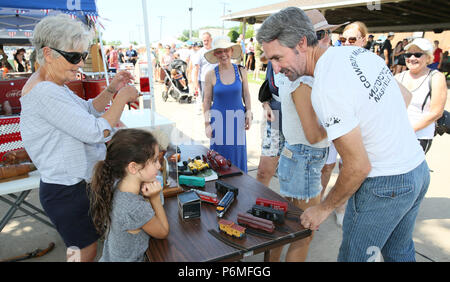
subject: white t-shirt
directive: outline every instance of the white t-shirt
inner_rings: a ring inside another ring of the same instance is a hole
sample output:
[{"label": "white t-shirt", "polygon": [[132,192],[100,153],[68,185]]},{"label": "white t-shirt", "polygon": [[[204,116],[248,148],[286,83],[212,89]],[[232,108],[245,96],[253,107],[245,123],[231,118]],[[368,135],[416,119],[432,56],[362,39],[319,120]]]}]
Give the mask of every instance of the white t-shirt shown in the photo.
[{"label": "white t-shirt", "polygon": [[282,129],[286,142],[291,145],[302,144],[317,148],[325,148],[329,146],[329,142],[326,138],[314,144],[310,144],[307,139],[303,130],[302,124],[294,103],[292,98],[292,94],[300,85],[300,83],[304,83],[312,87],[313,86],[314,78],[310,76],[303,76],[292,82],[283,73],[282,77],[279,75],[275,81],[278,88],[278,91],[281,102],[282,114]]},{"label": "white t-shirt", "polygon": [[200,66],[198,81],[205,81],[206,74],[217,66],[217,64],[210,64],[206,59],[204,55],[208,50],[207,51],[203,46],[197,53],[193,62],[194,68],[196,64]]},{"label": "white t-shirt", "polygon": [[363,48],[350,47],[329,48],[317,62],[314,74],[315,79],[312,91],[312,103],[316,113],[327,132],[329,140],[334,140],[348,133],[359,125],[361,131],[362,139],[372,167],[369,177],[396,175],[408,172],[415,168],[424,161],[424,153],[409,122],[405,104],[399,87],[391,72],[379,56]]}]

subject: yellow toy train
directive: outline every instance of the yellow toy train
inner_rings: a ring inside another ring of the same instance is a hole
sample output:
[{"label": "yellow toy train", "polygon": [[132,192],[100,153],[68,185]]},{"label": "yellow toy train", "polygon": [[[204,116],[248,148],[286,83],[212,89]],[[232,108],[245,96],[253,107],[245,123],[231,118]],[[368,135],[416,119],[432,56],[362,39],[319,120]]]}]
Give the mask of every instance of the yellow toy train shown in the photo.
[{"label": "yellow toy train", "polygon": [[222,219],[218,221],[219,225],[219,229],[223,232],[230,236],[233,236],[238,238],[242,238],[245,234],[245,230],[247,229],[231,221],[223,219]]}]

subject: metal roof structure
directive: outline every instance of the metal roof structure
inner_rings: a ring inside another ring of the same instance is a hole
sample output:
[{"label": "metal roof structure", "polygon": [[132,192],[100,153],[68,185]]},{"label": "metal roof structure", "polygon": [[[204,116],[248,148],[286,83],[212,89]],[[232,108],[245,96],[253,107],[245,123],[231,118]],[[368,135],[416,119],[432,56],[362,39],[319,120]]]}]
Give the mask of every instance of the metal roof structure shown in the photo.
[{"label": "metal roof structure", "polygon": [[425,31],[440,31],[450,29],[450,0],[378,0],[374,1],[360,0],[289,0],[275,4],[267,5],[226,15],[221,19],[229,21],[236,21],[253,24],[254,23],[262,23],[268,16],[279,11],[284,8],[292,6],[298,7],[304,10],[317,9],[321,11],[325,16],[330,24],[337,24],[348,21],[352,22],[357,21],[361,21],[365,23],[370,32],[392,32]]}]

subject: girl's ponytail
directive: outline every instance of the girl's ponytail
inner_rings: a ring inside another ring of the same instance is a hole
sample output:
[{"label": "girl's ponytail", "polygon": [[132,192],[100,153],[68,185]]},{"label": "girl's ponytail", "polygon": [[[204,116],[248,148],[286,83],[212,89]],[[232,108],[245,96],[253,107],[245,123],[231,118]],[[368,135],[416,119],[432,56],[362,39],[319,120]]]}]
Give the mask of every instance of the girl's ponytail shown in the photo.
[{"label": "girl's ponytail", "polygon": [[90,211],[93,222],[96,228],[98,233],[102,236],[106,233],[107,229],[111,222],[110,215],[111,210],[112,206],[112,202],[114,191],[113,187],[114,183],[113,171],[111,167],[107,162],[103,161],[99,161],[95,166],[92,180],[91,184],[90,195]]}]

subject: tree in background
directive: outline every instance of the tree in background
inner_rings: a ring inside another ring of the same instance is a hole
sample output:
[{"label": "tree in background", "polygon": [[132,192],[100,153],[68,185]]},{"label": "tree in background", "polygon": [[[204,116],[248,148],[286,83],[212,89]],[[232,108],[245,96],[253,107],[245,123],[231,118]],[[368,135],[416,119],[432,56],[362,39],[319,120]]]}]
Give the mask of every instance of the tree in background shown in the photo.
[{"label": "tree in background", "polygon": [[[185,42],[189,40],[189,30],[183,30],[182,35],[177,39],[183,42]],[[199,31],[197,30],[192,30],[192,37],[194,38],[198,38],[199,36]]]}]

